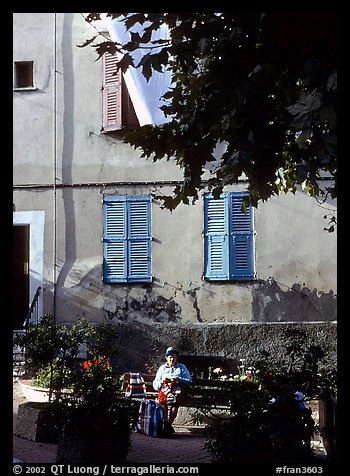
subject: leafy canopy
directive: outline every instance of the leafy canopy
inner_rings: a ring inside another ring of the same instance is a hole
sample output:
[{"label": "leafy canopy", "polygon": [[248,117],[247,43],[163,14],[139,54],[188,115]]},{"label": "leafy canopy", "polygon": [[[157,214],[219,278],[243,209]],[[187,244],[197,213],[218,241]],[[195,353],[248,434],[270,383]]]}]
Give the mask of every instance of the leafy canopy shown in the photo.
[{"label": "leafy canopy", "polygon": [[[164,207],[174,209],[180,202],[189,203],[189,197],[198,198],[198,192],[206,186],[218,197],[225,185],[235,184],[242,175],[247,178],[250,202],[254,205],[282,192],[295,192],[298,186],[319,200],[336,197],[336,101],[337,85],[336,52],[336,18],[334,13],[106,13],[111,18],[124,23],[127,30],[139,23],[143,28],[141,33],[132,33],[130,41],[124,44],[115,43],[99,33],[80,46],[92,45],[100,58],[106,52],[123,54],[117,66],[124,71],[128,68],[140,68],[147,81],[156,70],[171,69],[173,84],[164,97],[166,104],[161,108],[172,120],[160,126],[148,125],[136,130],[124,130],[124,141],[143,152],[141,156],[157,161],[164,158],[174,160],[183,171],[184,181],[174,189],[172,196],[161,196]],[[164,23],[169,27],[169,38],[149,43],[153,33]],[[132,52],[139,48],[144,48],[144,54],[138,64],[134,64]],[[224,144],[224,152],[220,160],[213,154],[217,144]],[[89,13],[85,19],[90,23],[101,18],[100,13]],[[323,176],[331,178],[331,187],[324,187]]]}]

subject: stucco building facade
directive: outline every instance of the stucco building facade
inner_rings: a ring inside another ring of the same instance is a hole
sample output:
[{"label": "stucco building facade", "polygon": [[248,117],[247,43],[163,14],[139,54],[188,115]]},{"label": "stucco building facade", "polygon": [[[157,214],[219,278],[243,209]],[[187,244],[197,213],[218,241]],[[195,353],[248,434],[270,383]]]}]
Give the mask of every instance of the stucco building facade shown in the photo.
[{"label": "stucco building facade", "polygon": [[[207,280],[205,273],[205,211],[203,194],[194,204],[180,205],[172,212],[162,209],[160,202],[152,198],[152,193],[167,194],[183,180],[182,173],[171,160],[155,162],[140,158],[140,154],[122,141],[121,134],[103,131],[103,62],[91,47],[79,48],[94,32],[80,13],[15,13],[13,17],[13,58],[14,62],[13,125],[13,205],[14,241],[24,252],[16,258],[14,284],[24,290],[14,318],[14,329],[20,327],[24,312],[40,286],[39,313],[53,312],[58,320],[71,323],[82,316],[95,323],[109,322],[121,325],[124,349],[128,348],[131,329],[136,329],[142,351],[151,352],[159,335],[166,346],[168,337],[185,352],[222,353],[239,357],[238,353],[247,351],[249,344],[244,328],[265,337],[272,330],[275,336],[287,326],[303,326],[317,339],[321,328],[321,338],[331,343],[335,353],[336,311],[336,234],[326,232],[324,215],[337,208],[335,201],[319,204],[301,191],[272,198],[252,211],[252,227],[253,279]],[[103,204],[105,196],[150,197],[149,222],[151,226],[149,241],[150,279],[146,281],[108,282],[104,279],[104,248],[106,221]],[[225,191],[234,193],[246,190],[247,183],[243,180]],[[232,336],[243,333],[242,341],[231,349]],[[214,335],[209,342],[203,337],[208,333]]]}]

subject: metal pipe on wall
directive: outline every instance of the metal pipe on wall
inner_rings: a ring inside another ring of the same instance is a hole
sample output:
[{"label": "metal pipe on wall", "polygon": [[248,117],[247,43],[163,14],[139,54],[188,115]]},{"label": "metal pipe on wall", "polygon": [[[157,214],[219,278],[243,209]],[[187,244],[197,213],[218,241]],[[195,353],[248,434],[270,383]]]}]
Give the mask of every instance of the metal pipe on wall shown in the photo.
[{"label": "metal pipe on wall", "polygon": [[54,12],[54,46],[53,50],[54,66],[53,100],[53,316],[56,317],[56,284],[57,276],[56,271],[57,263],[57,191],[56,187],[57,163],[57,14]]}]

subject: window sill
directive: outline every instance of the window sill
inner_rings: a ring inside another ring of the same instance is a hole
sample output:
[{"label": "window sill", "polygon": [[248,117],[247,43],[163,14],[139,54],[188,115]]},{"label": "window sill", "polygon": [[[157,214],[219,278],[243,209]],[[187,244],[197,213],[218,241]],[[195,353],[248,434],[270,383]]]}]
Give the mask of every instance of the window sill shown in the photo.
[{"label": "window sill", "polygon": [[225,279],[226,278],[218,277],[219,278],[213,277],[204,277],[204,280],[208,282],[219,283],[236,283],[245,282],[245,283],[249,282],[253,282],[257,281],[257,277],[255,276],[248,276],[246,277],[233,277]]},{"label": "window sill", "polygon": [[17,88],[13,88],[13,91],[19,92],[17,91],[35,91],[39,89],[36,87],[19,87]]}]

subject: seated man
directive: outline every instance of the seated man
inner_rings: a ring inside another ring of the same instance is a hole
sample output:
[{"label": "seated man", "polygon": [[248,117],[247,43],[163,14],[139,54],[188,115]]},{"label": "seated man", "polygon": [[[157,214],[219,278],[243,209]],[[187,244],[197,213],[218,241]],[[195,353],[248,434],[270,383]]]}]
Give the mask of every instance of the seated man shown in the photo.
[{"label": "seated man", "polygon": [[156,374],[153,384],[154,389],[159,391],[158,398],[158,402],[163,405],[164,411],[164,427],[165,433],[173,433],[174,431],[172,424],[177,415],[179,406],[184,400],[183,389],[192,383],[192,379],[188,370],[184,364],[178,362],[179,352],[172,347],[168,347],[165,354],[166,363],[160,366]]}]

